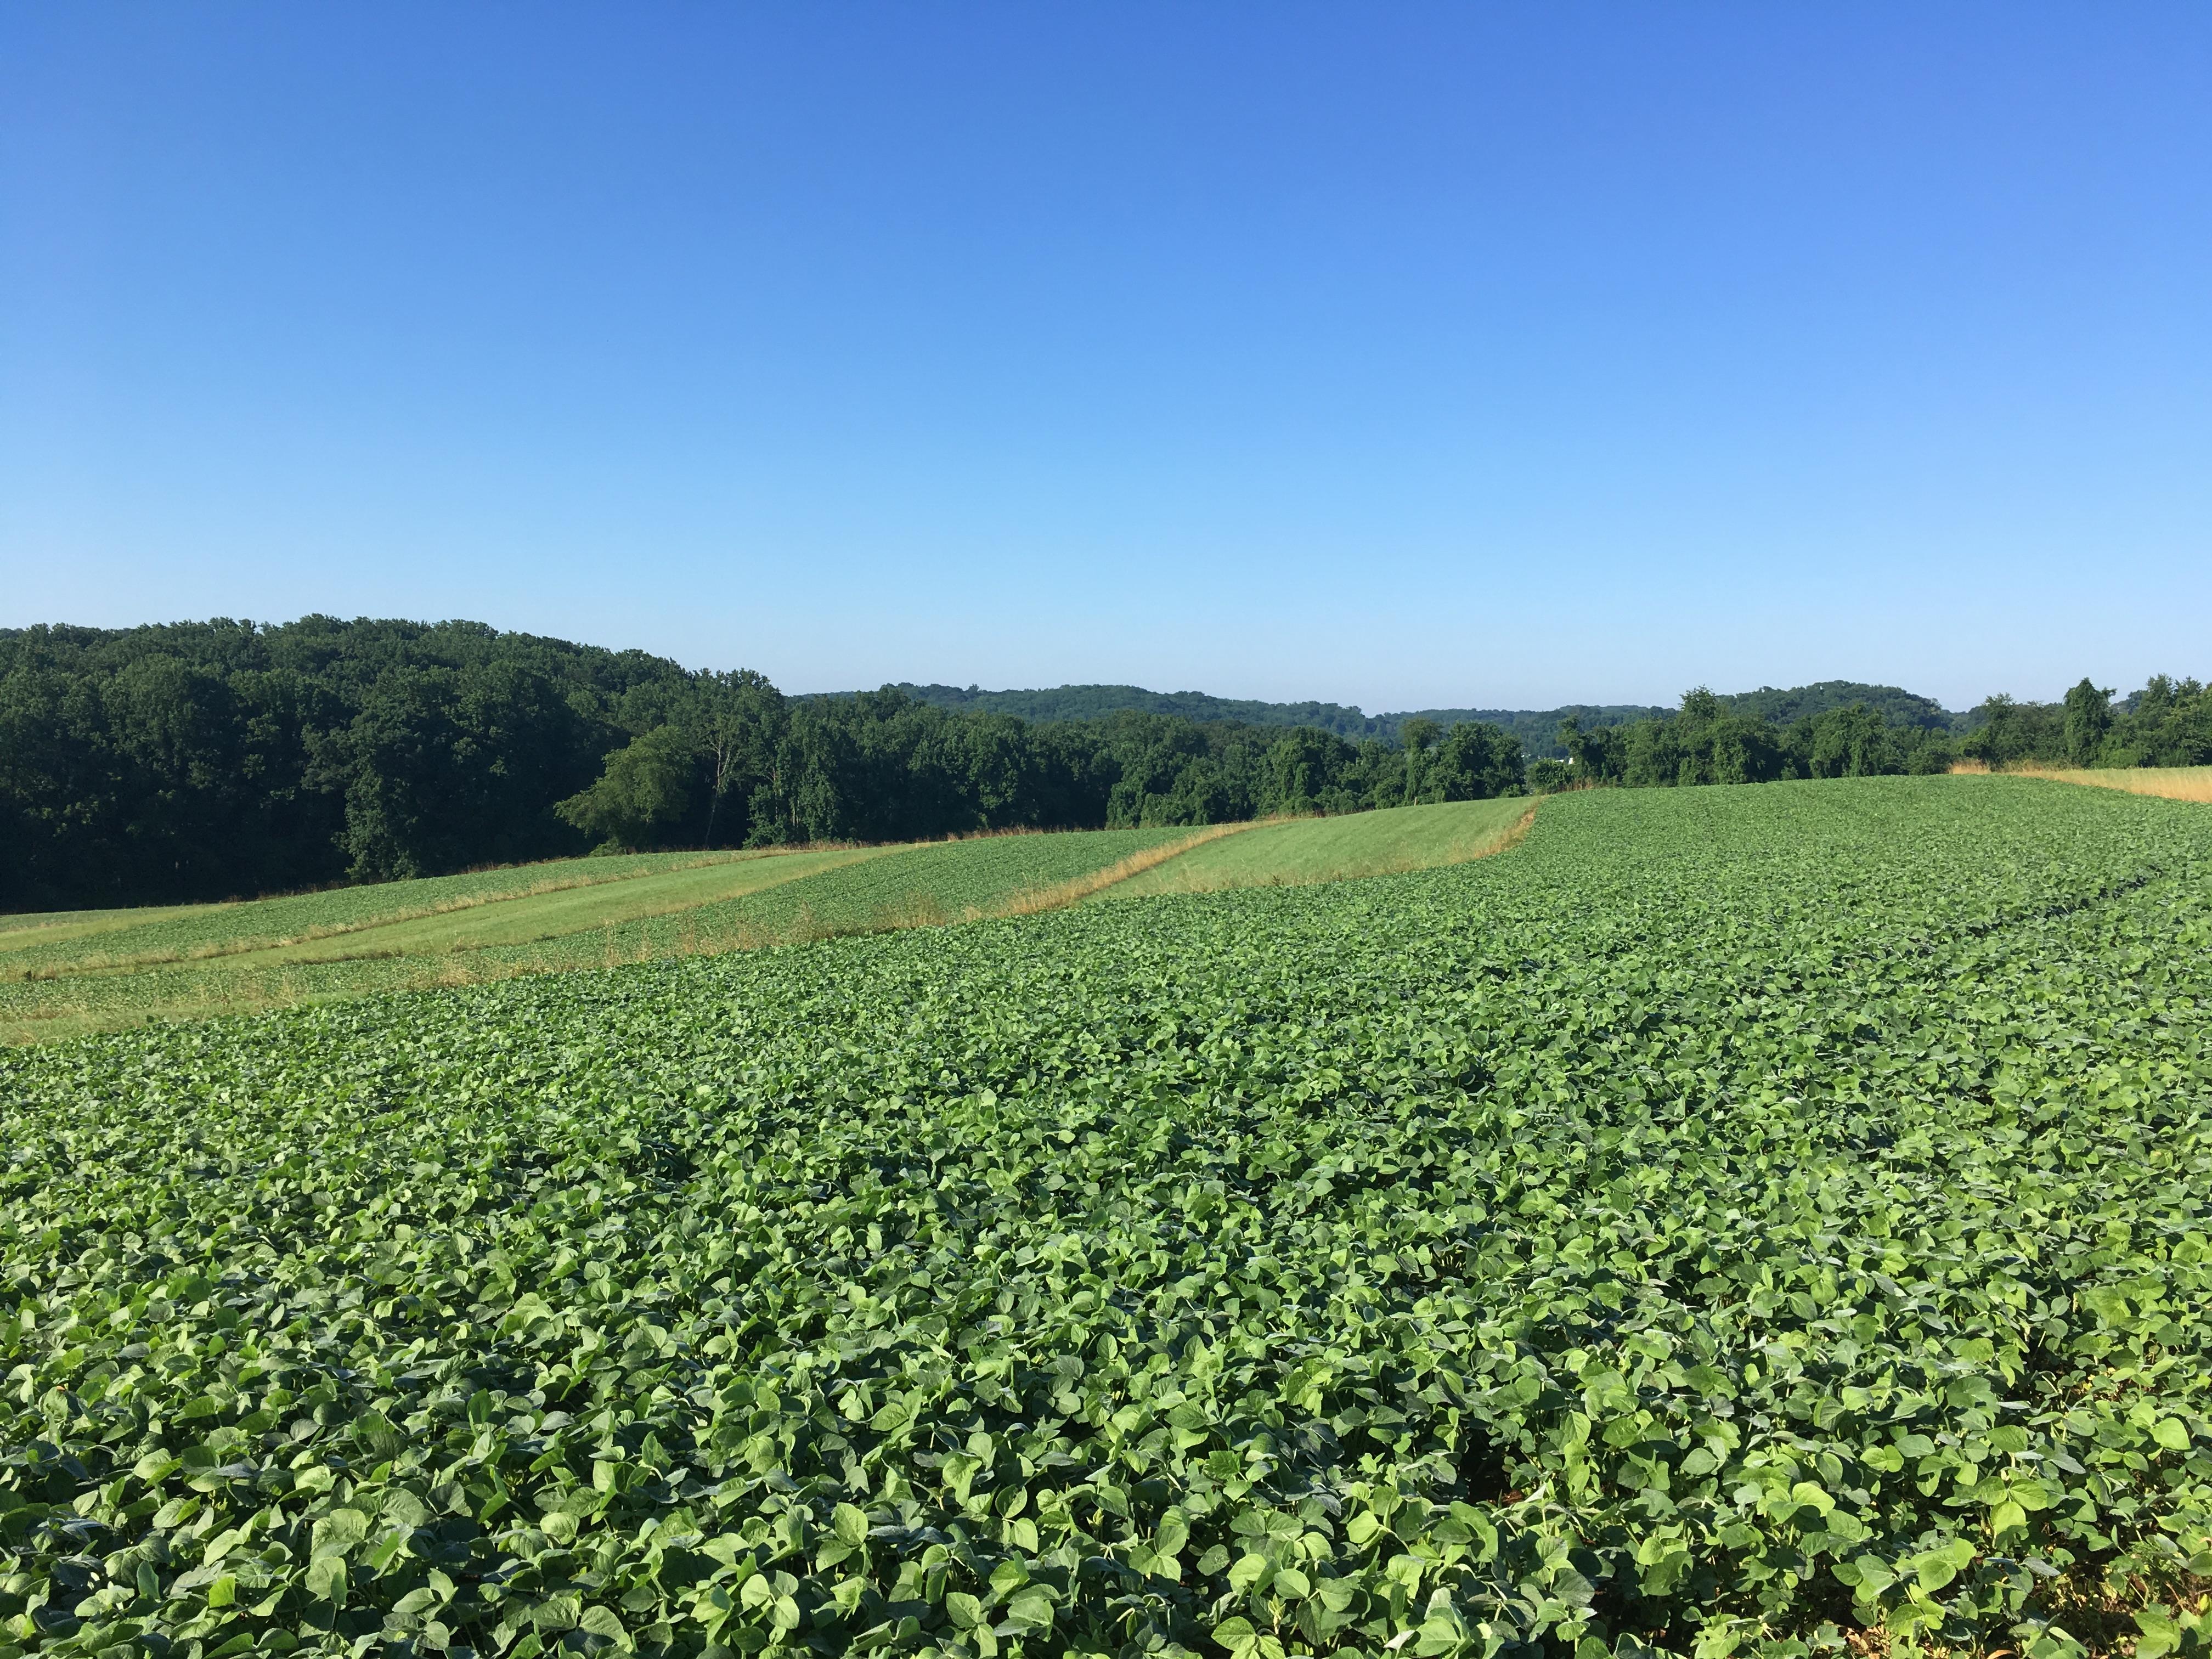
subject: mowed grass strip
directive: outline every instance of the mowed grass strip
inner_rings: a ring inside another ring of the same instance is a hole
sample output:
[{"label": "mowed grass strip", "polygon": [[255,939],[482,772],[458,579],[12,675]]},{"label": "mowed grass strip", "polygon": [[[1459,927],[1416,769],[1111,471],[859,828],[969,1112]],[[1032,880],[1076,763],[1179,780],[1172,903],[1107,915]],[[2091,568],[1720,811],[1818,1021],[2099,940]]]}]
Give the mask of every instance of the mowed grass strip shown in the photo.
[{"label": "mowed grass strip", "polygon": [[[67,922],[75,931],[32,939],[0,963],[0,980],[64,975],[114,968],[193,960],[257,950],[544,893],[641,878],[680,869],[783,856],[781,851],[695,851],[593,857],[217,904],[76,913]],[[99,935],[92,946],[80,942],[90,933]]]},{"label": "mowed grass strip", "polygon": [[246,968],[286,963],[337,961],[362,957],[436,954],[538,942],[714,904],[883,854],[889,849],[853,848],[758,858],[647,875],[630,879],[533,894],[239,955],[228,961]]},{"label": "mowed grass strip", "polygon": [[651,917],[612,931],[605,947],[579,936],[574,948],[596,954],[596,963],[762,947],[973,921],[1032,908],[1034,896],[1153,851],[1188,843],[1206,832],[1179,827],[999,836],[888,849],[882,856],[695,911]]},{"label": "mowed grass strip", "polygon": [[271,948],[107,967],[0,984],[0,1043],[52,1041],[161,1019],[185,1020],[399,991],[413,991],[671,957],[700,957],[973,920],[1031,908],[1039,892],[1074,891],[1094,872],[1127,867],[1129,861],[1227,830],[1228,826],[988,836],[957,842],[776,854],[685,870],[645,871],[622,883],[526,895]]},{"label": "mowed grass strip", "polygon": [[1056,882],[1015,895],[996,904],[991,914],[1005,916],[1034,915],[1073,905],[1189,852],[1194,848],[1229,836],[1249,832],[1261,823],[1245,821],[1200,827],[1180,840],[1140,849],[1115,863],[1069,879]]},{"label": "mowed grass strip", "polygon": [[1261,825],[1244,833],[1206,843],[1101,890],[1097,898],[1109,899],[1274,884],[1303,884],[1441,867],[1472,860],[1510,846],[1525,829],[1535,808],[1529,798],[1507,799],[1395,808],[1334,817],[1295,819]]}]

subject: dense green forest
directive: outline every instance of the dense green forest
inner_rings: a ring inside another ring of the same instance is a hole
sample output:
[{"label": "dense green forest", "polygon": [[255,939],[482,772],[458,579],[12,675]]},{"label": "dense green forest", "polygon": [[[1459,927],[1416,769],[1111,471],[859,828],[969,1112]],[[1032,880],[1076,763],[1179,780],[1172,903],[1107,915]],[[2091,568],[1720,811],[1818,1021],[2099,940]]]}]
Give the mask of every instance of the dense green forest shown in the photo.
[{"label": "dense green forest", "polygon": [[[1566,758],[1560,728],[1570,720],[1582,729],[1620,726],[1667,717],[1672,711],[1658,705],[1571,705],[1544,710],[1435,708],[1367,715],[1360,709],[1329,702],[1279,702],[1220,698],[1192,690],[1162,694],[1135,686],[1091,684],[1037,690],[988,690],[932,684],[902,684],[893,688],[916,700],[957,711],[1010,714],[1031,721],[1092,720],[1125,710],[1262,726],[1310,726],[1352,739],[1376,737],[1395,740],[1405,722],[1422,719],[1448,729],[1466,722],[1492,725],[1517,738],[1530,758]],[[1782,726],[1863,702],[1889,723],[1941,730],[1968,728],[1976,717],[1948,713],[1931,699],[1895,687],[1829,680],[1781,691],[1773,688],[1719,696],[1723,708]]]},{"label": "dense green forest", "polygon": [[902,682],[889,688],[919,702],[958,712],[1006,714],[1033,722],[1093,720],[1126,711],[1172,716],[1199,721],[1280,726],[1309,726],[1345,738],[1395,737],[1395,716],[1369,717],[1358,708],[1324,702],[1279,702],[1218,697],[1196,691],[1157,692],[1136,686],[1112,684],[1066,685],[1051,689],[992,690]]},{"label": "dense green forest", "polygon": [[1765,693],[1729,700],[1701,689],[1689,692],[1672,715],[1620,726],[1584,728],[1570,720],[1561,729],[1569,764],[1540,760],[1530,768],[1531,782],[1539,788],[1572,783],[1648,787],[1681,784],[1762,782],[1788,779],[1943,772],[1962,758],[2000,767],[2032,763],[2098,767],[2197,765],[2212,763],[2212,694],[2197,682],[2158,676],[2124,702],[2085,678],[2057,703],[2022,703],[2000,694],[1955,721],[1964,735],[1903,709],[1857,702],[1799,716],[1784,726],[1756,713],[1759,696],[1771,696],[1785,709],[1793,693]]},{"label": "dense green forest", "polygon": [[[2059,704],[1992,698],[1962,718],[1909,692],[1844,683],[1723,696],[1698,689],[1672,710],[1453,711],[1388,716],[1389,731],[1330,731],[1340,706],[1239,703],[1176,693],[1169,708],[1107,707],[1121,687],[1062,688],[1100,696],[1037,705],[1053,717],[1029,719],[981,702],[948,708],[931,687],[792,698],[753,672],[694,673],[667,659],[459,623],[312,618],[276,626],[221,620],[112,630],[56,626],[0,631],[0,910],[179,902],[422,875],[617,848],[921,839],[1000,830],[1188,824],[1495,796],[1584,784],[1664,785],[1945,770],[1958,758],[2121,765],[2212,763],[2212,699],[2197,682],[2159,678],[2124,701],[2084,680]],[[1553,723],[1541,745],[1522,735],[1538,718]]]},{"label": "dense green forest", "polygon": [[454,623],[313,618],[272,627],[222,620],[115,630],[57,627],[0,631],[0,908],[16,910],[176,902],[430,874],[619,848],[919,839],[993,830],[1179,824],[1498,795],[1523,787],[1521,751],[1491,728],[1413,726],[1403,742],[1125,710],[1096,720],[1031,723],[1002,713],[948,711],[890,690],[851,696],[787,697],[757,673],[693,673],[665,659]]}]

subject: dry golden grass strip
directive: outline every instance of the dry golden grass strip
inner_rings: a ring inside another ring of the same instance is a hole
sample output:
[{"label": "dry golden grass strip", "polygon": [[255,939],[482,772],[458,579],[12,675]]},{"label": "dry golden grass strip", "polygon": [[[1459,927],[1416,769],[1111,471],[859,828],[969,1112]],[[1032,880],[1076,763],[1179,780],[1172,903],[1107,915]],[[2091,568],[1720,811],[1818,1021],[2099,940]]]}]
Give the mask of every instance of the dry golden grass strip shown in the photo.
[{"label": "dry golden grass strip", "polygon": [[[2076,769],[2033,765],[2003,768],[2006,775],[2027,776],[2181,800],[2212,804],[2212,767]],[[1990,769],[1982,762],[1962,762],[1953,765],[1952,773],[1987,773]]]}]

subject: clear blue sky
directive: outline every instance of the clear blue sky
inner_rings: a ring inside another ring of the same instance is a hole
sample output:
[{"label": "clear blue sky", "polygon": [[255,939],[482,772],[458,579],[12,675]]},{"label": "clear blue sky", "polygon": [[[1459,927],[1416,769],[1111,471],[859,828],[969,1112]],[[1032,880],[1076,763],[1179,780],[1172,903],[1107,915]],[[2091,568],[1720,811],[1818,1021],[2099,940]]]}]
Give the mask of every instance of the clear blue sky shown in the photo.
[{"label": "clear blue sky", "polygon": [[910,679],[1017,686],[1097,680],[1393,707],[1634,700],[1838,677],[1902,683],[1952,702],[2212,668],[2212,7],[2177,6],[1174,4],[14,5],[0,15],[0,624],[332,613],[453,617],[763,671],[797,691]]}]

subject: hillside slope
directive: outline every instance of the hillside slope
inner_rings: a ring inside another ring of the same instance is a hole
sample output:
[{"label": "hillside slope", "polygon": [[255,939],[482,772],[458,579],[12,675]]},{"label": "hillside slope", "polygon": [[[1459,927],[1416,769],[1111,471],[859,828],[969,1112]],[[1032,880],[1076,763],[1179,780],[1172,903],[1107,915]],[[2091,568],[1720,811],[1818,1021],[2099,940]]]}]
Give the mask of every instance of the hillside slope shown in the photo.
[{"label": "hillside slope", "polygon": [[441,878],[244,904],[206,907],[67,939],[44,939],[36,927],[0,936],[0,1041],[46,1039],[162,1018],[191,1018],[339,997],[592,967],[665,956],[700,955],[952,921],[1065,902],[1082,882],[1241,825],[996,836],[898,847],[579,860],[466,877]]},{"label": "hillside slope", "polygon": [[[1395,809],[1329,819],[994,836],[890,847],[591,859],[185,911],[52,918],[0,935],[0,1041],[46,1040],[158,1019],[193,1018],[390,991],[418,989],[659,958],[705,956],[1060,908],[1092,898],[1325,880],[1454,863],[1494,849],[1534,804],[1518,799]],[[1250,854],[1222,856],[1249,840]]]}]

